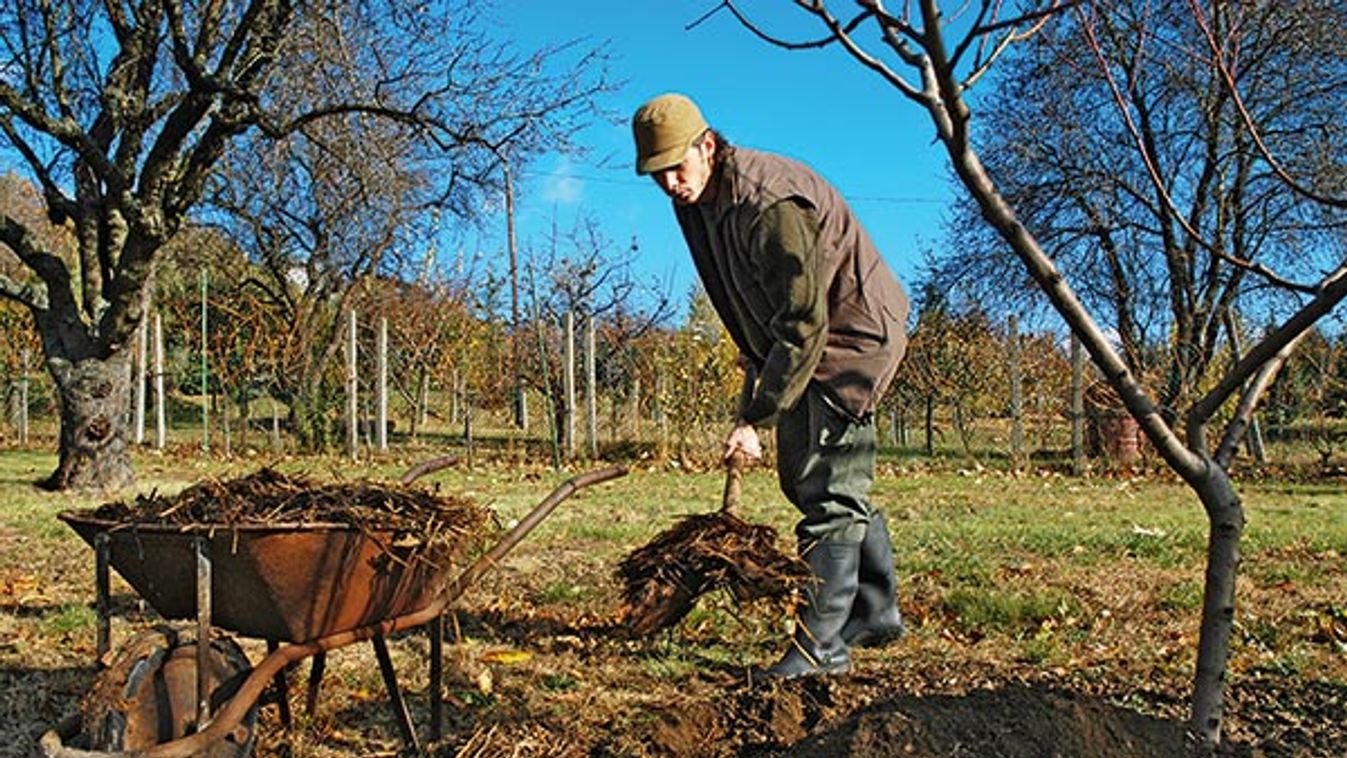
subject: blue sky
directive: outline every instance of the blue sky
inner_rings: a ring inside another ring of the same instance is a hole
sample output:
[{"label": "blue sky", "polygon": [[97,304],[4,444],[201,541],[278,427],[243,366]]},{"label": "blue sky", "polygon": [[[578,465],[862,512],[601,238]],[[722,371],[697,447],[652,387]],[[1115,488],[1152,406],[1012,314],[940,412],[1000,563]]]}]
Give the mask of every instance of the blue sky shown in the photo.
[{"label": "blue sky", "polygon": [[[626,83],[608,103],[621,123],[595,125],[582,135],[591,155],[582,162],[560,158],[543,160],[522,177],[517,218],[521,240],[540,240],[553,221],[564,231],[582,210],[599,221],[607,238],[623,249],[634,235],[639,243],[637,275],[669,282],[679,302],[695,281],[695,273],[666,199],[649,180],[634,174],[628,117],[646,98],[667,91],[682,91],[697,100],[709,122],[737,144],[788,154],[810,164],[843,192],[898,275],[910,286],[918,271],[923,250],[936,245],[944,212],[953,195],[947,179],[946,163],[924,112],[839,49],[799,52],[777,49],[751,35],[724,10],[689,31],[684,28],[718,4],[716,0],[581,0],[574,2],[496,0],[501,31],[527,50],[549,42],[576,39],[609,42],[613,77]],[[819,37],[822,28],[792,2],[746,2],[742,6],[765,26],[797,39]],[[499,235],[488,234],[475,243],[482,251],[504,250],[503,218]]]}]

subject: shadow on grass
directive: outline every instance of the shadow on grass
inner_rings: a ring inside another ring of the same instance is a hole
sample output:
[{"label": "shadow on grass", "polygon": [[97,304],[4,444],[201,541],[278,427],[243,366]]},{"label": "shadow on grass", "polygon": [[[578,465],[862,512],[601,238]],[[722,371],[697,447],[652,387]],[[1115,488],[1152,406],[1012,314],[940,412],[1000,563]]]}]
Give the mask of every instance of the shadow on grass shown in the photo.
[{"label": "shadow on grass", "polygon": [[613,618],[581,618],[577,619],[541,614],[515,614],[502,611],[471,612],[459,609],[453,611],[447,623],[446,639],[452,639],[455,625],[463,636],[508,643],[521,647],[537,644],[539,640],[560,637],[577,638],[583,640],[605,640],[628,639],[628,630]]},{"label": "shadow on grass", "polygon": [[80,699],[92,684],[98,671],[91,660],[88,665],[53,668],[29,667],[0,667],[0,693],[4,693],[0,722],[0,756],[28,756],[39,755],[38,742],[44,732],[55,727],[64,719],[78,711]]},{"label": "shadow on grass", "polygon": [[[0,614],[20,619],[40,619],[61,614],[73,606],[69,603],[19,601],[0,601]],[[145,620],[151,612],[143,599],[133,593],[116,593],[110,598],[109,617],[120,617],[134,621]],[[93,603],[82,604],[91,610],[96,610]]]}]

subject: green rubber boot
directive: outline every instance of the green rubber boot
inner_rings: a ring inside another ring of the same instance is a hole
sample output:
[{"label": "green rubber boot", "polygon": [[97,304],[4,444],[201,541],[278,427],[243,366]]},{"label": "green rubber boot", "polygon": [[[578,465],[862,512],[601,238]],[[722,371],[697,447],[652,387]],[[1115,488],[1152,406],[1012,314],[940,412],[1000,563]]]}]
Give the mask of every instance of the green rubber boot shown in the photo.
[{"label": "green rubber boot", "polygon": [[769,679],[791,679],[806,676],[840,674],[849,671],[851,662],[848,648],[841,635],[856,596],[861,552],[861,542],[818,541],[805,548],[802,556],[811,567],[816,579],[806,586],[804,601],[799,613],[791,646],[780,661],[759,673],[761,677]]},{"label": "green rubber boot", "polygon": [[850,647],[879,648],[895,642],[905,635],[905,627],[896,603],[897,585],[891,541],[883,515],[876,511],[873,515],[861,546],[858,572],[859,584],[849,617],[841,633],[842,640]]}]

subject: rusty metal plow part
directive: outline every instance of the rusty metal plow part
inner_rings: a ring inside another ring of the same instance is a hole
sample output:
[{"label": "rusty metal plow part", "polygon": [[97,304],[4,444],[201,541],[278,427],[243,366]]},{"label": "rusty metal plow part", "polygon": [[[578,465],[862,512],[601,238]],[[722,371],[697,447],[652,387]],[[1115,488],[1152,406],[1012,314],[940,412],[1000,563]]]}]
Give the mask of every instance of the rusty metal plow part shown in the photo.
[{"label": "rusty metal plow part", "polygon": [[317,653],[426,624],[440,616],[449,604],[455,600],[480,577],[494,566],[563,501],[579,489],[623,476],[628,472],[625,466],[611,466],[572,477],[557,487],[495,545],[441,591],[437,598],[421,610],[366,626],[330,635],[306,642],[282,645],[261,661],[205,729],[184,738],[161,744],[142,752],[102,752],[66,747],[63,740],[76,736],[79,725],[77,718],[67,719],[58,727],[43,734],[39,743],[44,755],[54,758],[187,758],[202,752],[214,742],[231,736],[249,709],[273,679],[284,667]]}]

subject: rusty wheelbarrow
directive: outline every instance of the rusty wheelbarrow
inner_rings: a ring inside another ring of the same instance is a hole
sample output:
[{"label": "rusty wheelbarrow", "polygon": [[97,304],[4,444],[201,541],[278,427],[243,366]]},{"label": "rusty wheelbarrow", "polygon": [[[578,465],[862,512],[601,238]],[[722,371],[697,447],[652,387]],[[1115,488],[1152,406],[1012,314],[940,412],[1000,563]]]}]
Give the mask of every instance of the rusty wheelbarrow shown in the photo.
[{"label": "rusty wheelbarrow", "polygon": [[[197,618],[197,640],[211,640],[210,645],[182,644],[161,628],[131,641],[150,652],[122,650],[135,659],[117,697],[130,701],[117,720],[118,738],[139,742],[109,749],[90,749],[81,716],[73,716],[41,737],[40,748],[50,758],[244,756],[251,751],[257,707],[268,687],[274,684],[283,724],[290,724],[285,670],[312,655],[307,704],[313,710],[327,650],[371,640],[407,748],[420,753],[417,737],[395,679],[385,640],[388,634],[427,624],[430,636],[431,737],[438,740],[442,726],[442,615],[445,609],[577,489],[626,475],[625,467],[615,466],[580,474],[559,485],[492,548],[450,582],[444,570],[423,562],[398,560],[397,547],[350,526],[333,524],[203,525],[125,525],[70,512],[59,515],[95,549],[99,655],[109,651],[109,567],[114,568],[164,618]],[[254,668],[231,639],[211,632],[212,628],[267,640],[270,653]]]}]

